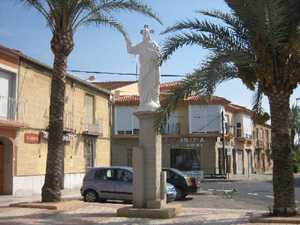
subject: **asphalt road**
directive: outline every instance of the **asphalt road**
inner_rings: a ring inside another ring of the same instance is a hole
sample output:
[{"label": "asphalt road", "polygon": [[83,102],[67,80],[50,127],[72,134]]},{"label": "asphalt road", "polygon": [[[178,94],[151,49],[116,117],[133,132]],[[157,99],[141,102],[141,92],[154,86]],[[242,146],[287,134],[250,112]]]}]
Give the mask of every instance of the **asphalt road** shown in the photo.
[{"label": "asphalt road", "polygon": [[[211,181],[203,182],[201,186],[203,190],[208,190],[212,191],[213,195],[196,195],[190,196],[185,200],[180,202],[184,207],[199,208],[222,208],[241,209],[245,209],[268,210],[273,204],[273,199],[272,182],[270,178],[265,180],[257,180],[229,181]],[[295,182],[296,202],[299,208],[300,206],[300,176],[295,176]],[[230,190],[234,190],[233,192]]]}]

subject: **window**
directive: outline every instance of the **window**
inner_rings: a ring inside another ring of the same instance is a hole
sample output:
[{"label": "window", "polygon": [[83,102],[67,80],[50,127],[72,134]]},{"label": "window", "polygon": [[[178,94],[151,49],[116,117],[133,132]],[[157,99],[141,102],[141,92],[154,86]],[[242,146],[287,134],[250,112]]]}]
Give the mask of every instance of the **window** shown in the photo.
[{"label": "window", "polygon": [[115,114],[114,118],[115,124],[114,128],[115,130],[115,134],[124,134],[122,135],[128,134],[126,135],[138,134],[139,132],[139,122],[137,117],[135,116],[134,115],[135,108],[134,107],[122,106],[118,106],[116,107],[115,108]]},{"label": "window", "polygon": [[169,171],[167,171],[167,180],[171,180],[175,179],[175,180],[180,178],[176,173]]},{"label": "window", "polygon": [[87,94],[85,96],[85,123],[88,124],[94,124],[95,120],[95,115],[94,100],[94,96]]},{"label": "window", "polygon": [[225,131],[225,134],[229,134],[230,130],[229,123],[229,115],[225,115],[225,123],[224,127]]},{"label": "window", "polygon": [[132,182],[133,180],[133,174],[129,171],[122,169],[118,169],[116,172],[116,180],[122,182]]},{"label": "window", "polygon": [[101,170],[97,170],[95,173],[95,178],[99,180],[113,180],[114,176],[114,171],[111,169],[99,169]]},{"label": "window", "polygon": [[85,139],[84,146],[85,153],[86,169],[89,168],[93,167],[95,166],[96,154],[96,138],[87,136]]},{"label": "window", "polygon": [[241,137],[242,136],[241,129],[241,123],[236,123],[236,137]]}]

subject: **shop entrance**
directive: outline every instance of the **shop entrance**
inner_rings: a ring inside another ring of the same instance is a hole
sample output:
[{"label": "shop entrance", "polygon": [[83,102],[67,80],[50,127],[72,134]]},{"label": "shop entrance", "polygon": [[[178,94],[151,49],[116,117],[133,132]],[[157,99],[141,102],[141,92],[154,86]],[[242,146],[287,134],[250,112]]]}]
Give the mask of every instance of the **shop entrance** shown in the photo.
[{"label": "shop entrance", "polygon": [[13,178],[12,169],[12,162],[13,150],[13,146],[10,140],[6,138],[2,137],[0,137],[0,193],[1,195],[6,194],[12,194],[12,176]]}]

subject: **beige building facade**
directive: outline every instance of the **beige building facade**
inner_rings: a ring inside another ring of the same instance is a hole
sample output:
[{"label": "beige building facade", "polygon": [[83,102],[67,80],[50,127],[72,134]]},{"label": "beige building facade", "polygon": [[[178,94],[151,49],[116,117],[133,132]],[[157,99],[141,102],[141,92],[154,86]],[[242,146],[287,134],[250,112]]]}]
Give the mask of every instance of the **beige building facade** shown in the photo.
[{"label": "beige building facade", "polygon": [[[215,96],[208,99],[201,96],[191,96],[183,101],[171,115],[162,133],[162,163],[163,167],[173,167],[185,171],[203,171],[205,177],[224,177],[228,174],[245,175],[245,176],[257,173],[263,173],[272,169],[272,163],[270,154],[270,133],[271,131],[269,126],[259,126],[255,124],[252,119],[253,112],[247,108],[233,104],[229,101],[223,98]],[[118,86],[113,82],[104,84],[97,84],[101,87],[106,87],[118,94],[114,97],[113,118],[112,145],[112,165],[132,166],[132,149],[138,145],[139,123],[134,113],[139,104],[139,99],[137,91],[132,93],[132,86],[138,83],[118,82]],[[161,84],[161,99],[171,91],[169,90],[178,85],[178,82],[171,82],[169,83]],[[256,134],[257,127],[263,130],[265,139],[261,140]],[[263,146],[259,147],[258,144],[264,142]]]},{"label": "beige building facade", "polygon": [[[9,194],[20,195],[34,193],[40,193],[43,184],[46,167],[49,112],[51,73],[51,68],[15,50],[10,49],[0,46],[0,97],[0,194]],[[86,168],[94,166],[109,166],[111,161],[110,147],[111,127],[110,117],[111,109],[110,92],[83,81],[71,75],[67,75],[66,84],[64,126],[65,155],[64,162],[64,189],[80,188]]]}]

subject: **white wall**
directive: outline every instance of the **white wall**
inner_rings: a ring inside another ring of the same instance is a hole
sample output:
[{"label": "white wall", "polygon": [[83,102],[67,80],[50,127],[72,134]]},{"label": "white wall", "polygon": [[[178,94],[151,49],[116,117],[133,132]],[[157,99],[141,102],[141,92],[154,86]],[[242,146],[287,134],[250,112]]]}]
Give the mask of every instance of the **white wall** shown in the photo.
[{"label": "white wall", "polygon": [[132,131],[139,128],[139,123],[137,117],[132,114],[136,111],[136,107],[130,106],[115,106],[114,111],[114,128],[115,134],[118,134],[118,131]]},{"label": "white wall", "polygon": [[221,114],[224,109],[224,107],[220,105],[190,105],[189,108],[189,131],[190,133],[201,132],[222,132],[222,121]]},{"label": "white wall", "polygon": [[177,111],[173,112],[171,112],[168,119],[166,124],[165,126],[164,133],[169,134],[175,134],[179,133],[179,128],[180,130],[179,123],[179,116]]},{"label": "white wall", "polygon": [[235,122],[234,126],[236,126],[236,123],[241,123],[242,131],[242,137],[251,137],[253,134],[253,122],[251,116],[250,116],[246,114],[239,113],[235,115]]},{"label": "white wall", "polygon": [[243,131],[243,136],[248,137],[252,137],[253,133],[253,123],[251,117],[248,115],[243,115],[243,125],[242,123]]},{"label": "white wall", "polygon": [[[20,196],[28,195],[39,194],[41,193],[41,189],[44,183],[45,176],[40,175],[42,176],[14,176],[13,179],[13,195]],[[82,185],[82,182],[85,174],[83,173],[76,173],[72,174],[65,174],[64,183],[64,189],[73,190],[79,190]]]}]

